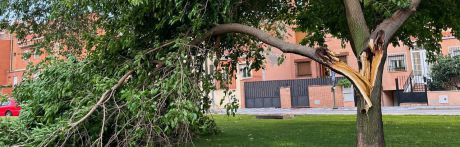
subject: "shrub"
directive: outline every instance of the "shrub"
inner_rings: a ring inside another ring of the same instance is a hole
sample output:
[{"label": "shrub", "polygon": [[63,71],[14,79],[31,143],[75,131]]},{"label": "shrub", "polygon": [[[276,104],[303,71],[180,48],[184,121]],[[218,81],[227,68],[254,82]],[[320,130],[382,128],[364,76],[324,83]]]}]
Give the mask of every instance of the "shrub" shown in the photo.
[{"label": "shrub", "polygon": [[341,86],[345,88],[348,88],[352,86],[352,84],[349,80],[344,78],[344,79],[339,80],[337,83],[338,86]]},{"label": "shrub", "polygon": [[429,86],[430,90],[453,90],[458,89],[458,84],[460,84],[460,56],[458,56],[452,57],[449,56],[445,57],[439,57],[436,63],[432,66],[431,73],[431,77],[432,79],[430,83],[429,81]]}]

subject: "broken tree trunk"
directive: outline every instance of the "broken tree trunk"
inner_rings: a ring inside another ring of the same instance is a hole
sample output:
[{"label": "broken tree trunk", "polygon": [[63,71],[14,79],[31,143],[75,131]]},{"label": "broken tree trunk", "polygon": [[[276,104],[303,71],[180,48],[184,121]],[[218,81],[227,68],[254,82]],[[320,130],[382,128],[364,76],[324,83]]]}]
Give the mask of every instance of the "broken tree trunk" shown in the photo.
[{"label": "broken tree trunk", "polygon": [[366,112],[362,111],[365,106],[365,103],[362,98],[357,98],[357,106],[358,108],[356,124],[357,130],[356,147],[385,147],[384,134],[381,107],[380,103],[381,97],[381,88],[374,88],[374,89],[371,95],[372,103],[374,103],[374,106]]},{"label": "broken tree trunk", "polygon": [[[357,101],[357,121],[356,119],[357,134],[356,147],[384,147],[385,145],[383,125],[382,117],[381,104],[382,82],[383,67],[386,55],[386,52],[383,50],[380,60],[379,65],[374,64],[377,68],[374,73],[375,78],[373,84],[372,90],[370,93],[370,99],[373,106],[369,110],[363,98],[358,98]],[[359,97],[362,95],[356,95]]]}]

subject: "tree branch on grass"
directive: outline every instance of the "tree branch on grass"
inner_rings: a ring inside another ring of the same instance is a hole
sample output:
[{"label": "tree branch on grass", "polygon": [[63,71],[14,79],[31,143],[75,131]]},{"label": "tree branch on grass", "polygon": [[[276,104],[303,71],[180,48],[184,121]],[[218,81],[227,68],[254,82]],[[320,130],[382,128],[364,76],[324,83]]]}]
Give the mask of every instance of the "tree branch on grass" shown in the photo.
[{"label": "tree branch on grass", "polygon": [[97,108],[103,104],[103,102],[107,100],[110,96],[109,94],[113,92],[126,83],[128,79],[133,72],[133,70],[129,70],[122,78],[121,77],[118,81],[112,88],[104,92],[104,93],[100,98],[97,103],[93,106],[87,114],[79,120],[73,123],[71,123],[69,124],[70,128],[69,130],[71,130],[77,126],[85,120],[93,113],[94,113]]}]

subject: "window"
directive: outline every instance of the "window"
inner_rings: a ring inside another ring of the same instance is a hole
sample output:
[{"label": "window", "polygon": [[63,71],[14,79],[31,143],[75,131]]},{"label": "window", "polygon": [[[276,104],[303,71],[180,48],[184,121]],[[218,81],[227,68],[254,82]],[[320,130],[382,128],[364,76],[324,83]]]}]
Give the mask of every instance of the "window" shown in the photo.
[{"label": "window", "polygon": [[15,76],[13,78],[13,86],[17,85],[18,83],[18,78],[19,77]]},{"label": "window", "polygon": [[345,63],[347,63],[347,56],[338,56],[339,60]]},{"label": "window", "polygon": [[[22,57],[21,58],[25,61],[31,61],[33,55],[34,57],[34,53],[30,51],[32,50],[27,49],[24,49],[22,53]],[[25,58],[26,57],[28,58]]]},{"label": "window", "polygon": [[38,52],[34,51],[34,55],[33,53],[34,59],[39,59],[40,55],[39,56]]},{"label": "window", "polygon": [[8,34],[4,32],[0,32],[0,40],[8,40],[9,38]]},{"label": "window", "polygon": [[209,65],[209,72],[211,75],[214,74],[214,69],[215,71],[214,65]]},{"label": "window", "polygon": [[312,75],[311,66],[311,62],[309,61],[305,61],[307,62],[298,62],[296,63],[297,77],[313,76]]},{"label": "window", "polygon": [[6,106],[10,104],[10,102],[8,101],[4,102],[2,102],[1,101],[0,106]]},{"label": "window", "polygon": [[449,47],[449,55],[452,57],[460,55],[460,46],[457,46],[453,47]]},{"label": "window", "polygon": [[390,71],[406,71],[405,55],[391,55],[389,56],[388,57],[389,66],[388,69]]},{"label": "window", "polygon": [[327,67],[323,65],[320,65],[320,75],[318,75],[322,78],[329,77],[330,75],[330,69]]},{"label": "window", "polygon": [[243,78],[250,78],[251,76],[251,72],[250,67],[246,64],[240,64],[239,67],[240,76]]},{"label": "window", "polygon": [[227,71],[223,70],[221,71],[222,79],[222,80],[227,82],[229,78],[229,74],[227,74]]},{"label": "window", "polygon": [[36,80],[37,79],[39,78],[39,74],[40,74],[38,71],[36,74],[35,72],[32,76],[32,78]]}]

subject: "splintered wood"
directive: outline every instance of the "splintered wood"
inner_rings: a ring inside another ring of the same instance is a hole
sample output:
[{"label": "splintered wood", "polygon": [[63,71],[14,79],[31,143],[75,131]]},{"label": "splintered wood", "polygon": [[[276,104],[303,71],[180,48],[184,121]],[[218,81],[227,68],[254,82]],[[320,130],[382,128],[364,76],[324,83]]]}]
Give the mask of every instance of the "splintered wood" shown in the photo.
[{"label": "splintered wood", "polygon": [[383,47],[384,41],[385,36],[384,31],[380,30],[376,35],[375,39],[369,39],[368,47],[361,53],[360,57],[362,64],[360,71],[356,71],[349,66],[343,62],[340,62],[333,52],[332,52],[326,48],[321,47],[316,49],[316,55],[321,58],[322,62],[328,65],[333,69],[347,77],[352,81],[366,102],[365,111],[366,113],[373,105],[371,99],[370,99],[373,88],[376,83],[377,78],[379,69],[384,64],[380,64],[383,62],[382,59],[384,55]]}]

